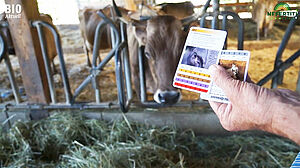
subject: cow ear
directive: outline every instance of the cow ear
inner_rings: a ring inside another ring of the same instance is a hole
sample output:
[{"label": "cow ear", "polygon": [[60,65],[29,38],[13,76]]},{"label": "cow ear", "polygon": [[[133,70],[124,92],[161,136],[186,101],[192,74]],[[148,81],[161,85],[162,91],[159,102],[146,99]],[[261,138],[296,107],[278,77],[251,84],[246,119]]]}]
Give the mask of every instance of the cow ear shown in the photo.
[{"label": "cow ear", "polygon": [[139,46],[145,46],[147,41],[147,35],[146,26],[134,26],[134,33],[137,40],[138,40]]}]

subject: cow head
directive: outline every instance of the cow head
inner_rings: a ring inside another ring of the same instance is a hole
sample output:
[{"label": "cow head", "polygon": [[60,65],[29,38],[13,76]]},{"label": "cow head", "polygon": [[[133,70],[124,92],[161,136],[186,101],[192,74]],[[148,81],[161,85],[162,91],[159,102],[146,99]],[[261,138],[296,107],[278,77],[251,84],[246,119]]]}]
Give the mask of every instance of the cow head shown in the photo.
[{"label": "cow head", "polygon": [[174,88],[172,85],[173,78],[178,64],[183,47],[186,35],[186,32],[183,31],[181,22],[173,16],[156,16],[146,21],[140,22],[135,21],[133,24],[134,26],[134,32],[139,44],[145,46],[145,55],[148,59],[148,63],[155,87],[153,88],[154,92],[154,99],[157,103],[166,104],[171,104],[175,103],[179,101],[181,97],[180,91]]},{"label": "cow head", "polygon": [[[181,95],[180,91],[172,86],[173,78],[177,67],[187,34],[184,30],[184,25],[193,21],[199,16],[197,15],[193,15],[189,17],[179,20],[175,16],[163,15],[157,15],[159,16],[154,16],[149,19],[145,21],[134,20],[128,16],[122,16],[121,19],[126,22],[132,25],[134,34],[140,46],[145,46],[145,55],[148,59],[147,63],[150,70],[154,85],[152,88],[154,95],[154,99],[157,103],[164,104],[172,104],[176,103],[181,100]],[[114,6],[117,11],[118,9],[113,1]]]}]

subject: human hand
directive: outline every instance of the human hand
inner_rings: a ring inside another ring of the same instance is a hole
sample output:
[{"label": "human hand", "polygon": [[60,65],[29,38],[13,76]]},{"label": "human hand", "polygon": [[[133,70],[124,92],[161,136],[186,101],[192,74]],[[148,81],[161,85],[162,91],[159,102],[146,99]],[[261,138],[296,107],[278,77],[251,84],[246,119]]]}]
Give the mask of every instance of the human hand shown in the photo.
[{"label": "human hand", "polygon": [[300,145],[300,133],[299,129],[300,117],[300,96],[298,93],[285,89],[269,89],[258,86],[252,83],[249,83],[233,79],[225,70],[224,68],[218,65],[213,65],[208,69],[211,71],[212,79],[215,83],[218,86],[223,90],[230,101],[229,104],[220,103],[209,101],[212,108],[217,115],[222,125],[226,130],[233,131],[243,130],[258,129],[266,131],[289,138]]},{"label": "human hand", "polygon": [[210,105],[217,115],[222,125],[226,130],[233,131],[253,129],[263,129],[271,124],[273,115],[272,107],[274,102],[275,93],[268,89],[258,86],[254,84],[241,81],[233,79],[225,70],[224,68],[218,65],[212,65],[209,69],[211,73],[213,81],[218,87],[222,88],[225,94],[231,102],[229,104],[213,102],[214,101],[209,101]]}]

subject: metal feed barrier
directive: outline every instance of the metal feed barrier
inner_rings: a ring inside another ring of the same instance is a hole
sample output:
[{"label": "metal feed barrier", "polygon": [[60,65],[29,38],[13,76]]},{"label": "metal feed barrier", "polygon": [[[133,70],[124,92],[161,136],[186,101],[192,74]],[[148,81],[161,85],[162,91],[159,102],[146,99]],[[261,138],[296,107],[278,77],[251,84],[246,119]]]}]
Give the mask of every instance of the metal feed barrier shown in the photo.
[{"label": "metal feed barrier", "polygon": [[[282,61],[282,55],[285,49],[293,31],[298,20],[299,22],[300,13],[298,13],[298,14],[295,18],[291,19],[291,20],[287,28],[280,45],[277,52],[274,64],[274,68],[273,71],[268,74],[257,83],[257,84],[262,86],[270,80],[272,79],[271,89],[272,88],[277,88],[278,84],[282,84],[284,75],[284,71],[286,70],[293,65],[293,63],[300,55],[300,49],[287,59],[288,60]],[[300,70],[299,72],[297,85],[297,89],[296,89],[300,94]]]},{"label": "metal feed barrier", "polygon": [[[39,110],[46,109],[90,109],[113,108],[120,108],[123,112],[127,112],[130,107],[167,107],[171,106],[180,107],[207,106],[207,102],[196,101],[180,102],[173,105],[165,105],[157,104],[156,102],[147,100],[146,89],[145,75],[143,62],[145,58],[143,48],[139,48],[138,52],[139,66],[141,102],[132,102],[133,95],[132,93],[132,89],[127,41],[126,24],[121,21],[116,17],[116,19],[112,20],[99,11],[98,14],[103,20],[98,24],[95,35],[93,52],[92,67],[90,75],[81,83],[74,93],[71,92],[69,80],[67,73],[62,49],[59,34],[53,26],[43,21],[33,21],[31,25],[37,29],[40,41],[42,54],[44,59],[45,66],[49,87],[51,98],[51,103],[46,105],[21,103],[13,73],[3,38],[0,35],[0,61],[5,60],[9,74],[10,81],[15,98],[16,104],[0,105],[0,109],[35,109]],[[54,85],[53,74],[50,66],[50,62],[47,53],[47,48],[43,31],[43,27],[50,30],[54,36],[56,48],[58,54],[65,95],[65,103],[57,102]],[[114,56],[115,60],[115,70],[118,95],[118,102],[101,102],[99,82],[99,75],[102,69]],[[204,15],[200,21],[200,26],[204,28],[206,16],[214,16],[212,23],[213,28],[218,28],[217,23],[217,16],[223,16],[222,23],[222,30],[227,30],[227,24],[228,16],[232,16],[239,24],[238,45],[238,49],[243,49],[243,40],[244,28],[243,21],[234,12],[221,12],[218,14],[208,13]],[[99,57],[99,52],[101,35],[108,24],[109,28],[110,27],[112,39],[112,48],[105,58],[97,65],[97,60]],[[76,102],[76,99],[89,83],[91,83],[95,92],[95,96],[96,102],[92,102],[88,103],[84,102]],[[284,39],[292,33],[287,31]],[[295,55],[299,56],[299,50]],[[118,23],[119,29],[116,27]],[[293,56],[293,60],[297,56]],[[226,49],[227,45],[223,47]]]},{"label": "metal feed barrier", "polygon": [[[16,105],[17,103],[18,105],[21,101],[21,98],[20,98],[18,86],[17,86],[13,69],[9,58],[6,44],[4,40],[4,36],[3,36],[0,31],[0,63],[4,60],[7,69],[8,75],[10,82],[14,97]],[[8,25],[1,24],[1,27],[7,26]]]},{"label": "metal feed barrier", "polygon": [[[46,71],[50,93],[51,104],[28,104],[24,102],[21,103],[20,96],[18,95],[16,83],[13,74],[4,40],[0,40],[1,58],[2,59],[6,60],[9,73],[13,90],[15,97],[16,104],[0,104],[0,109],[28,109],[32,110],[57,109],[89,109],[112,108],[120,108],[123,112],[127,112],[130,107],[167,107],[171,106],[180,107],[187,107],[208,105],[205,103],[196,101],[186,102],[182,102],[172,105],[160,105],[153,101],[132,102],[133,95],[132,91],[131,76],[127,42],[126,24],[116,18],[116,20],[112,20],[99,11],[97,14],[103,19],[97,26],[95,36],[93,52],[92,67],[90,75],[75,89],[74,93],[71,92],[69,78],[67,72],[59,34],[55,28],[49,23],[42,21],[32,21],[31,23],[32,27],[36,28],[37,30]],[[114,56],[115,60],[115,70],[118,95],[118,102],[101,102],[100,94],[99,77],[101,70]],[[47,52],[47,46],[44,35],[43,28],[50,30],[54,38],[56,50],[58,54],[59,61],[64,90],[65,102],[58,102],[54,84],[53,74]],[[99,57],[99,52],[101,35],[107,25],[110,26],[112,38],[112,48],[105,58],[97,65],[96,61]],[[95,96],[96,102],[75,102],[78,96],[89,83],[91,83],[95,92]],[[139,56],[140,62],[143,58],[143,53],[141,51]],[[143,66],[140,66],[140,72],[143,72]],[[116,24],[120,25],[118,29]],[[143,93],[146,93],[145,88]]]},{"label": "metal feed barrier", "polygon": [[[233,12],[227,11],[221,11],[223,12],[205,13],[203,16],[200,20],[200,27],[204,28],[206,26],[205,24],[206,18],[210,16],[214,18],[211,21],[211,28],[214,29],[219,29],[218,22],[218,17],[221,16],[222,16],[222,28],[221,30],[227,31],[228,17],[229,16],[233,17],[233,18],[238,24],[238,42],[237,49],[239,50],[243,50],[244,46],[244,24],[242,20],[239,16],[239,15]],[[226,50],[227,48],[227,36],[225,42],[223,49]]]}]

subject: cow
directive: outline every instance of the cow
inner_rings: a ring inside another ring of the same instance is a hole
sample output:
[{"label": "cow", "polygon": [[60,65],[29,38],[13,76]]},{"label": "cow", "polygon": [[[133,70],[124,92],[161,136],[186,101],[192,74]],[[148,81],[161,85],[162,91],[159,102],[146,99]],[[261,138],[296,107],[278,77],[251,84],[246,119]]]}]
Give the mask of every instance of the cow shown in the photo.
[{"label": "cow", "polygon": [[[89,52],[93,53],[94,39],[95,33],[97,26],[102,20],[102,19],[97,13],[99,10],[107,16],[110,17],[113,15],[117,15],[115,13],[111,14],[115,10],[111,10],[111,6],[109,5],[102,9],[98,9],[86,8],[79,10],[78,17],[79,15],[80,25],[80,29],[84,42],[84,50],[86,54],[87,58],[87,63],[90,67],[91,65],[90,57]],[[100,45],[100,49],[106,49],[111,48],[110,30],[107,27],[106,31],[102,33]],[[128,10],[127,10],[123,8],[120,10],[124,13],[127,14]]]},{"label": "cow", "polygon": [[182,19],[186,17],[190,16],[194,14],[194,6],[191,2],[187,1],[188,2],[174,3],[164,3],[156,5],[154,8],[156,8],[160,11],[158,12],[162,12],[166,15],[171,15],[177,17],[178,19]]},{"label": "cow", "polygon": [[266,39],[268,31],[272,29],[274,24],[274,19],[267,17],[267,11],[273,11],[275,6],[277,3],[277,1],[271,0],[255,0],[252,12],[252,18],[257,24],[257,31],[256,29],[257,35],[257,40],[260,40],[260,33],[264,33],[263,34]]},{"label": "cow", "polygon": [[[54,63],[54,59],[57,55],[57,53],[55,45],[54,38],[50,30],[46,28],[43,28],[44,36],[46,37],[45,39],[47,47],[47,54],[51,63],[52,63],[54,73],[56,70]],[[11,36],[8,25],[4,27],[0,27],[0,30],[5,37],[5,41],[7,45],[8,49],[8,53],[12,55],[15,55],[15,52],[12,39]],[[52,22],[52,19],[50,15],[41,13],[39,17],[39,20],[44,21],[50,24],[54,27],[55,27]],[[0,14],[0,22],[4,24],[4,23],[7,24],[8,23],[4,13]]]},{"label": "cow", "polygon": [[[127,28],[128,40],[132,78],[134,82],[135,90],[140,99],[140,93],[138,61],[138,54],[137,50],[138,46],[144,46],[145,50],[144,52],[147,59],[145,59],[144,65],[146,80],[147,92],[153,93],[155,101],[160,104],[174,104],[181,100],[181,95],[180,91],[172,86],[172,81],[184,44],[187,34],[183,29],[184,25],[196,20],[199,16],[197,13],[181,20],[171,15],[154,16],[147,20],[141,21],[131,19],[127,19],[130,17],[121,17],[129,24]],[[117,6],[113,3],[116,10],[118,10]]]}]

